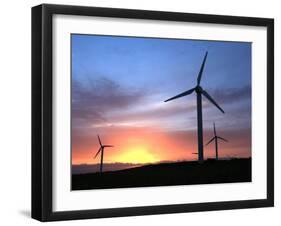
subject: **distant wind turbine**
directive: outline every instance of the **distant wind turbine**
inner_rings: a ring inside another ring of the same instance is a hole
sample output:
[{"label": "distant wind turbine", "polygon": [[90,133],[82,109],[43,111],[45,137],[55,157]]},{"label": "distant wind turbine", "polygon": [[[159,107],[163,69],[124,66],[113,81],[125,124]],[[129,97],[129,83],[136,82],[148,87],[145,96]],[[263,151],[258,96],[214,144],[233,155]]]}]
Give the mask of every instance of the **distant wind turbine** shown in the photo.
[{"label": "distant wind turbine", "polygon": [[213,141],[215,141],[216,155],[216,160],[218,160],[218,139],[222,140],[226,142],[227,142],[229,141],[219,136],[217,136],[216,131],[215,123],[213,124],[214,128],[214,136],[206,145],[206,146],[212,142]]},{"label": "distant wind turbine", "polygon": [[115,147],[111,145],[103,145],[100,139],[99,135],[98,134],[98,139],[100,146],[100,147],[95,156],[93,157],[96,158],[97,156],[101,151],[101,156],[100,169],[100,173],[102,173],[103,167],[103,160],[104,148],[109,147]]},{"label": "distant wind turbine", "polygon": [[197,78],[197,84],[195,87],[191,89],[181,93],[173,97],[166,100],[164,101],[166,102],[191,94],[195,91],[197,95],[197,123],[198,129],[197,127],[198,137],[198,159],[199,163],[204,161],[203,144],[203,131],[202,112],[202,95],[204,96],[212,103],[223,113],[225,112],[223,110],[215,101],[200,85],[201,80],[204,67],[208,53],[209,52],[206,52]]}]

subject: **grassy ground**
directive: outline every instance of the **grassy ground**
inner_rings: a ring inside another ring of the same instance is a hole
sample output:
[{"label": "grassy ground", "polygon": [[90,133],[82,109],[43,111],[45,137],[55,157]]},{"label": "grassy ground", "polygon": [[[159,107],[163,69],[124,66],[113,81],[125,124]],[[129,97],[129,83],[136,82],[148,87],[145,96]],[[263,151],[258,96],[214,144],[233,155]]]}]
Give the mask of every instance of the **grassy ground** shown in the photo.
[{"label": "grassy ground", "polygon": [[194,184],[226,183],[235,182],[251,182],[251,158],[245,159],[219,160],[220,161],[212,160],[208,160],[201,164],[197,162],[160,163],[162,164],[149,165],[123,170],[100,173],[96,173],[72,175],[72,190],[78,190],[106,188],[144,187],[151,186],[187,185]]}]

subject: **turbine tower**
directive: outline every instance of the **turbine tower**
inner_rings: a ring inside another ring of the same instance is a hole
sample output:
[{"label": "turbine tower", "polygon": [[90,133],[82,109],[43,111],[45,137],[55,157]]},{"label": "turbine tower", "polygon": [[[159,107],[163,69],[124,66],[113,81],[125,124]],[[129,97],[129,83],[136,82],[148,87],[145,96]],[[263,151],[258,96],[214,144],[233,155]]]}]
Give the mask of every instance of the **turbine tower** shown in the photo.
[{"label": "turbine tower", "polygon": [[206,52],[197,78],[197,85],[193,88],[184,92],[181,93],[173,97],[166,100],[164,101],[166,102],[191,94],[195,91],[197,96],[197,119],[198,147],[198,159],[199,163],[204,161],[203,144],[203,131],[202,112],[202,95],[204,96],[212,103],[223,113],[225,112],[223,110],[215,101],[200,85],[201,80],[203,71],[205,64],[207,58],[208,52]]},{"label": "turbine tower", "polygon": [[102,173],[103,167],[103,160],[104,148],[109,147],[115,147],[111,145],[103,145],[100,139],[99,135],[98,134],[98,139],[100,146],[100,147],[95,156],[93,157],[96,158],[97,156],[101,151],[101,156],[100,169],[100,173]]},{"label": "turbine tower", "polygon": [[213,141],[215,141],[216,158],[217,161],[218,159],[218,139],[222,140],[223,141],[228,142],[227,140],[219,136],[217,136],[216,132],[215,123],[213,124],[214,128],[214,136],[206,145],[206,146],[212,142]]}]

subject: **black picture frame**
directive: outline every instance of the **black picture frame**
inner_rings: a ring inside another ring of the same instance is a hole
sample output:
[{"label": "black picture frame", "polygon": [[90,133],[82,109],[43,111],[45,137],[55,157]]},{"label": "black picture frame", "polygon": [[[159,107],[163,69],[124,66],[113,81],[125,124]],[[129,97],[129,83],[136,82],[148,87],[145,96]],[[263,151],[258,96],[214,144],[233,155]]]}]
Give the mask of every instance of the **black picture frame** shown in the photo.
[{"label": "black picture frame", "polygon": [[[32,8],[32,218],[42,221],[49,221],[113,217],[174,213],[200,211],[222,210],[235,209],[265,207],[269,207],[274,205],[274,19],[230,16],[194,14],[171,12],[151,11],[123,9],[57,5],[43,4]],[[267,199],[216,202],[187,204],[175,204],[165,205],[122,208],[101,209],[54,212],[52,208],[52,114],[53,101],[52,86],[52,18],[55,14],[91,16],[121,18],[148,19],[152,20],[173,21],[236,25],[261,26],[267,28]]]}]

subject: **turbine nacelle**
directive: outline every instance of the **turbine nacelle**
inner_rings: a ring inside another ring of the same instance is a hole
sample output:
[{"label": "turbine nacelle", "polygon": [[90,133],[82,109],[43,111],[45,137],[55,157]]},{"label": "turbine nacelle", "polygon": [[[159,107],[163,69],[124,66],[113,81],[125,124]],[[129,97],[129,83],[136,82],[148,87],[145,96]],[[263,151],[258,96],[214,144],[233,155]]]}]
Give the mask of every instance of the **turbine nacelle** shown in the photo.
[{"label": "turbine nacelle", "polygon": [[197,85],[194,89],[196,93],[202,93],[204,91],[202,87],[199,85]]}]

